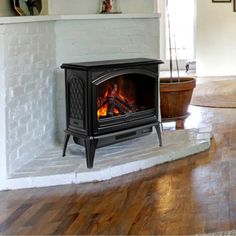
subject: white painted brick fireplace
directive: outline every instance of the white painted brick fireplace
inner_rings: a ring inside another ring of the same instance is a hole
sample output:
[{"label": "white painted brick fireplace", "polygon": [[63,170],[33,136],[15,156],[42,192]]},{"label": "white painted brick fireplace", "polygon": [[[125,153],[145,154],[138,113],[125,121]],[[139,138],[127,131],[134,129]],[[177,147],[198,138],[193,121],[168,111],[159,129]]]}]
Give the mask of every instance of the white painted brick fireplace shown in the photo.
[{"label": "white painted brick fireplace", "polygon": [[42,22],[38,23],[37,22],[25,24],[13,24],[5,25],[4,34],[4,68],[3,72],[5,79],[5,101],[6,105],[5,110],[6,124],[6,142],[7,172],[11,173],[20,166],[25,163],[30,159],[37,155],[47,146],[52,146],[54,139],[55,128],[54,95],[54,82],[53,73],[55,66],[55,40],[54,25],[52,21],[46,24]]},{"label": "white painted brick fireplace", "polygon": [[20,167],[51,147],[62,141],[64,136],[63,131],[65,127],[64,82],[64,75],[60,67],[62,63],[140,57],[159,58],[159,14],[124,14],[110,16],[105,15],[69,16],[7,17],[0,20],[0,127],[0,179],[3,183]]}]

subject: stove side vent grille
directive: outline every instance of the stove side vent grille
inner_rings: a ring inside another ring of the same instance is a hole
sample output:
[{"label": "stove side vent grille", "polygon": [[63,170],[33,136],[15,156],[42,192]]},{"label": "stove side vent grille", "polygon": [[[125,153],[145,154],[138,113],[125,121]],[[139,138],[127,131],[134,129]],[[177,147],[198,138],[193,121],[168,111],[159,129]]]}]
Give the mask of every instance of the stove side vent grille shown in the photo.
[{"label": "stove side vent grille", "polygon": [[77,77],[73,77],[70,79],[69,88],[69,92],[70,96],[69,100],[70,108],[69,112],[72,119],[76,119],[83,120],[84,114],[84,85],[82,81],[78,78]]}]

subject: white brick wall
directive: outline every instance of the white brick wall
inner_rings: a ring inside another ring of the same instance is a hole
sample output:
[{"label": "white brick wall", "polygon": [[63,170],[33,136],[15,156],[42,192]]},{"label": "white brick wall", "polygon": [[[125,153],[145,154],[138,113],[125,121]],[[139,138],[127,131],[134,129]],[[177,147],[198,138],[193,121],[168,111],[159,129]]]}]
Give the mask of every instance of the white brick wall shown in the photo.
[{"label": "white brick wall", "polygon": [[37,23],[13,24],[7,25],[4,32],[5,48],[5,59],[4,63],[6,94],[6,148],[6,152],[8,167],[8,173],[10,174],[16,169],[23,164],[36,156],[54,143],[55,137],[55,110],[54,93],[55,85],[53,72],[55,67],[55,39],[54,22],[39,22]]},{"label": "white brick wall", "polygon": [[5,179],[7,175],[6,150],[6,135],[5,116],[5,84],[4,65],[4,50],[5,46],[4,41],[4,30],[5,26],[1,25],[0,26],[0,181],[1,181]]},{"label": "white brick wall", "polygon": [[53,144],[56,139],[63,143],[65,123],[64,71],[60,69],[62,63],[86,61],[141,57],[159,58],[159,19],[156,17],[134,18],[107,19],[82,19],[50,21],[13,23],[0,25],[0,47],[1,51],[0,58],[0,131],[0,179],[7,172],[9,176],[15,170],[45,150]]},{"label": "white brick wall", "polygon": [[149,18],[143,19],[139,18],[135,19],[127,19],[98,19],[94,20],[66,21],[59,21],[56,23],[57,53],[57,64],[58,66],[65,62],[87,61],[96,60],[102,60],[122,58],[144,57],[157,58],[159,54],[159,37],[158,18]]},{"label": "white brick wall", "polygon": [[[101,0],[70,0],[64,1],[66,0],[48,0],[49,6],[49,14],[52,15],[62,15],[91,14],[95,14],[99,12],[101,5]],[[118,6],[119,10],[123,12],[124,13],[152,13],[157,11],[157,0],[117,0]]]}]

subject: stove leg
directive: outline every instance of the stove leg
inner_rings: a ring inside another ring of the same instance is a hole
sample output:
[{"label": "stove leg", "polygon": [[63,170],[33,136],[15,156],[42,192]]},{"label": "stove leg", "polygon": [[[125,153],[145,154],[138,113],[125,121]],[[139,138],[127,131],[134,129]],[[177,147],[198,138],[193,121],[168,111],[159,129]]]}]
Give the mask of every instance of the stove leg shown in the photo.
[{"label": "stove leg", "polygon": [[159,146],[162,146],[162,140],[161,129],[160,125],[161,127],[161,123],[159,123],[159,124],[155,126],[159,141]]},{"label": "stove leg", "polygon": [[68,143],[70,136],[71,135],[66,134],[65,137],[64,145],[63,149],[63,153],[62,156],[64,157],[66,155],[66,151]]},{"label": "stove leg", "polygon": [[93,164],[94,160],[95,152],[98,140],[96,139],[86,139],[84,140],[85,146],[86,156],[87,168],[93,168]]}]

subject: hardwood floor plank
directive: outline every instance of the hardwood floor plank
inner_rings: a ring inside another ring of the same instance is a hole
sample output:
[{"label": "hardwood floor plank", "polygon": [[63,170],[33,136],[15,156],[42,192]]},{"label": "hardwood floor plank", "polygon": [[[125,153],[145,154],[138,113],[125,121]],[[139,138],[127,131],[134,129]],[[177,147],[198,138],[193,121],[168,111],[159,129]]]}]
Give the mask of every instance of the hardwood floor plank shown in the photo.
[{"label": "hardwood floor plank", "polygon": [[31,204],[23,204],[19,206],[7,219],[0,224],[0,233],[4,232],[7,229],[28,209],[31,207]]},{"label": "hardwood floor plank", "polygon": [[62,221],[61,222],[53,233],[52,233],[53,235],[64,234],[65,232],[75,220],[78,216],[80,214],[76,213],[71,215],[67,215],[67,217]]}]

